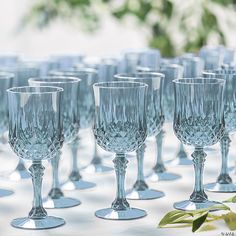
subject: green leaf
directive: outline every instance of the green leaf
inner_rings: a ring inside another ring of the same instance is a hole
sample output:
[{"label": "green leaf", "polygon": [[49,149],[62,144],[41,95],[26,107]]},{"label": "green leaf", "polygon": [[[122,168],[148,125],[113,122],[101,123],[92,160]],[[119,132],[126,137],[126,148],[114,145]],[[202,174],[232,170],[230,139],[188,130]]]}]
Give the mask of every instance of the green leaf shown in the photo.
[{"label": "green leaf", "polygon": [[[168,212],[162,219],[159,223],[158,225],[159,227],[163,227],[169,224],[173,224],[174,223],[178,220],[184,220],[190,217],[190,215],[184,211],[177,210],[173,210],[175,211]],[[180,223],[182,222],[177,222]]]},{"label": "green leaf", "polygon": [[236,230],[236,215],[235,213],[231,211],[231,212],[228,213],[223,215],[223,218],[225,222],[230,230]]},{"label": "green leaf", "polygon": [[203,232],[215,230],[217,229],[217,227],[213,225],[209,224],[206,224],[202,225],[202,227],[197,231],[199,232]]},{"label": "green leaf", "polygon": [[227,202],[236,203],[236,196],[234,196],[230,198],[222,202]]},{"label": "green leaf", "polygon": [[195,216],[192,224],[192,232],[194,232],[198,230],[206,220],[208,215],[208,212],[205,212],[197,216]]}]

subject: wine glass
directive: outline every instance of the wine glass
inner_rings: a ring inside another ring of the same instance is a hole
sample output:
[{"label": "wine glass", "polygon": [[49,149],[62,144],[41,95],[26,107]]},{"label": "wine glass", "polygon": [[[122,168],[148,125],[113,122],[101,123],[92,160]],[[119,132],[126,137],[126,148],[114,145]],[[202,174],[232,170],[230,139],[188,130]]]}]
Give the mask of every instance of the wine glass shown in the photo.
[{"label": "wine glass", "polygon": [[[79,115],[77,103],[80,79],[74,77],[52,76],[47,77],[35,78],[29,78],[29,85],[36,86],[55,86],[63,88],[61,107],[62,111],[63,127],[63,131],[65,143],[71,143],[77,138],[79,129]],[[53,173],[53,180],[52,187],[47,197],[43,200],[44,208],[64,208],[73,207],[78,205],[81,203],[78,199],[67,197],[65,197],[60,187],[58,168],[61,153],[59,149],[56,154],[55,158],[53,158],[51,162]]]},{"label": "wine glass", "polygon": [[189,55],[190,56],[184,56],[179,58],[179,62],[181,66],[182,65],[184,69],[183,73],[183,77],[186,78],[191,78],[200,77],[202,74],[203,69],[204,71],[204,61],[199,57],[192,55],[193,56]]},{"label": "wine glass", "polygon": [[12,226],[24,229],[45,229],[57,227],[66,224],[64,220],[58,217],[48,216],[42,204],[41,192],[42,184],[42,180],[45,169],[41,162],[50,158],[53,158],[62,144],[63,140],[62,132],[61,111],[60,107],[61,103],[61,94],[63,89],[55,87],[16,87],[7,90],[8,94],[9,118],[9,143],[14,152],[21,158],[25,160],[32,161],[29,171],[32,177],[33,187],[34,192],[33,205],[28,217],[14,219],[11,223]]},{"label": "wine glass", "polygon": [[209,45],[202,47],[199,52],[199,56],[204,60],[204,69],[209,70],[214,70],[220,68],[220,67],[223,63],[224,57],[224,50],[225,50],[223,46],[216,46],[218,47],[211,46],[207,46]]},{"label": "wine glass", "polygon": [[[195,54],[188,53],[179,58],[179,64],[183,66],[183,78],[195,78],[201,76],[204,69],[204,62],[201,58],[194,55]],[[182,142],[180,142],[179,146],[179,150],[177,153],[177,158],[174,160],[173,160],[172,164],[183,165],[192,165],[192,161],[188,158],[187,152],[185,150],[184,146]]]},{"label": "wine glass", "polygon": [[[183,67],[179,65],[175,64],[167,64],[163,66],[162,67],[159,71],[160,72],[165,75],[165,78],[163,84],[163,104],[165,119],[166,122],[173,122],[173,112],[174,102],[173,87],[172,80],[182,78],[183,74]],[[180,178],[181,176],[177,174],[169,172],[166,167],[163,161],[162,149],[163,147],[162,145],[165,132],[161,126],[161,129],[159,133],[155,136],[156,141],[157,151],[156,162],[153,168],[152,169],[151,173],[148,174],[146,178],[152,182],[156,182],[160,180],[166,181],[170,181],[175,180]],[[147,70],[149,68],[138,68],[139,71]],[[184,159],[184,156],[181,156],[182,159]]]},{"label": "wine glass", "polygon": [[50,58],[51,61],[56,63],[57,65],[57,69],[60,70],[66,70],[71,68],[77,65],[78,64],[82,63],[84,59],[84,55],[80,54],[59,54],[55,55],[52,55]]},{"label": "wine glass", "polygon": [[[12,87],[14,76],[14,74],[6,72],[1,71],[0,74],[0,84],[1,82],[0,91],[0,118],[1,116],[0,125],[0,135],[3,135],[8,129],[8,109],[7,98],[7,94],[6,90]],[[0,197],[4,197],[13,194],[13,191],[4,189],[0,189]]]},{"label": "wine glass", "polygon": [[161,55],[159,50],[157,49],[147,49],[141,52],[140,51],[139,60],[139,66],[149,68],[153,71],[156,71],[160,69]]},{"label": "wine glass", "polygon": [[210,207],[213,205],[218,204],[218,202],[208,200],[208,198],[203,187],[203,171],[206,154],[203,149],[206,146],[210,146],[218,142],[222,138],[224,130],[223,97],[224,87],[225,81],[221,79],[199,78],[194,78],[192,79],[182,79],[174,80],[175,104],[174,122],[173,127],[176,135],[179,140],[185,144],[194,146],[195,150],[192,154],[195,173],[195,184],[193,193],[191,195],[189,200],[174,203],[174,208],[182,210],[193,210]]},{"label": "wine glass", "polygon": [[[148,85],[147,96],[147,114],[146,118],[147,126],[147,134],[149,137],[156,136],[161,130],[162,126],[164,122],[164,116],[162,106],[162,97],[163,89],[164,75],[159,73],[151,72],[141,72],[133,74],[118,74],[114,77],[120,81],[129,81],[146,83]],[[146,146],[145,142],[136,152],[137,162],[137,179],[135,183],[132,188],[126,191],[126,197],[129,199],[143,200],[159,198],[164,196],[163,192],[152,189],[150,189],[144,179],[143,166],[144,157]]]},{"label": "wine glass", "polygon": [[[21,62],[12,67],[8,69],[13,72],[15,75],[14,83],[12,84],[15,86],[27,86],[28,84],[28,79],[31,77],[35,77],[39,76],[39,69],[37,65],[33,63]],[[14,170],[10,173],[8,178],[11,180],[15,181],[19,181],[19,180],[31,178],[30,174],[24,164],[24,163],[23,159],[19,158],[19,160]]]},{"label": "wine glass", "polygon": [[232,179],[229,174],[228,165],[228,156],[231,139],[230,140],[229,134],[236,131],[236,74],[236,70],[226,69],[214,70],[216,76],[225,80],[224,106],[225,129],[223,137],[220,141],[221,147],[221,154],[222,158],[221,169],[220,175],[218,177],[216,182],[208,184],[204,186],[206,190],[213,192],[236,192],[236,185],[232,181]]},{"label": "wine glass", "polygon": [[113,202],[110,208],[102,209],[95,212],[95,215],[100,218],[107,219],[120,220],[140,218],[146,215],[146,211],[130,207],[125,196],[124,181],[126,166],[128,162],[124,153],[136,150],[142,146],[147,135],[147,126],[145,113],[147,85],[143,83],[131,82],[125,81],[127,82],[101,82],[93,85],[95,100],[95,113],[94,134],[99,146],[108,151],[116,153],[116,155],[113,161],[114,163],[117,181],[117,191],[116,198]]},{"label": "wine glass", "polygon": [[[165,119],[166,122],[173,123],[174,111],[174,99],[173,80],[183,78],[184,68],[183,66],[176,64],[167,64],[162,66],[160,72],[164,74],[165,74],[164,87],[163,92],[164,90],[163,107],[164,107]],[[177,154],[176,158],[170,161],[170,164],[175,165],[191,165],[192,161],[189,159],[182,143],[180,142],[179,146],[179,150]],[[166,131],[162,130],[163,135],[161,135],[157,138],[161,139],[165,132]],[[162,144],[162,142],[160,139],[159,143]],[[162,149],[161,145],[158,149]],[[167,169],[165,167],[161,169]]]},{"label": "wine glass", "polygon": [[[95,139],[94,140],[94,152],[92,160],[89,165],[88,165],[81,169],[83,170],[81,171],[92,174],[95,173],[101,173],[108,172],[113,170],[113,168],[106,166],[105,167],[102,163],[102,158],[105,157],[111,157],[111,155],[103,155],[99,154],[98,147],[98,146]],[[113,59],[103,59],[99,65],[98,63],[97,69],[97,73],[98,77],[97,78],[99,82],[105,82],[112,81],[114,76],[117,72],[117,62]]]},{"label": "wine glass", "polygon": [[[80,124],[80,129],[85,129],[91,127],[94,115],[94,98],[92,88],[92,84],[97,81],[97,74],[96,70],[89,68],[79,68],[74,70],[64,71],[56,71],[49,73],[55,75],[62,75],[68,77],[72,76],[80,79],[79,95],[77,101],[77,105],[79,110]],[[78,167],[77,156],[79,148],[79,144],[81,137],[77,136],[75,140],[69,144],[72,154],[72,168],[68,178],[62,185],[62,189],[66,190],[87,189],[92,188],[96,186],[96,184],[88,181],[84,180],[80,172]],[[103,168],[102,162],[97,166]]]}]

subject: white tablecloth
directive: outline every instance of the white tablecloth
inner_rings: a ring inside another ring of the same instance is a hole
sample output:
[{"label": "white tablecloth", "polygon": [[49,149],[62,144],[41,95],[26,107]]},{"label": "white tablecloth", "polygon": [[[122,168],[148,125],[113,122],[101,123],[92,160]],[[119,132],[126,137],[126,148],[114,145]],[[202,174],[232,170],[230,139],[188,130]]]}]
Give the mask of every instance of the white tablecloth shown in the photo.
[{"label": "white tablecloth", "polygon": [[[48,214],[64,218],[66,221],[66,225],[55,229],[36,231],[22,230],[11,227],[10,222],[14,218],[26,216],[31,208],[32,196],[32,189],[31,180],[27,180],[19,182],[13,182],[1,177],[0,187],[5,188],[9,188],[15,191],[14,195],[0,199],[0,236],[55,236],[87,236],[96,235],[109,236],[113,235],[142,236],[156,235],[161,236],[187,236],[192,235],[190,228],[176,229],[161,229],[157,228],[158,222],[168,211],[173,210],[173,202],[188,199],[192,192],[193,186],[194,172],[192,166],[183,167],[167,166],[169,171],[175,172],[181,174],[182,178],[176,181],[152,183],[148,183],[150,187],[164,191],[166,196],[160,199],[143,201],[129,201],[131,206],[147,210],[148,215],[142,219],[126,221],[119,221],[103,220],[95,217],[94,212],[98,209],[109,207],[114,199],[116,191],[115,178],[114,172],[103,174],[83,175],[84,179],[95,182],[98,186],[92,190],[85,190],[70,192],[66,192],[67,196],[80,198],[82,205],[73,208],[63,209],[48,210]],[[204,178],[205,183],[215,181],[220,169],[220,165],[221,161],[219,153],[219,146],[215,145],[215,151],[208,153],[205,169]],[[164,149],[163,156],[166,161],[175,157],[178,143],[171,130],[171,125],[164,128],[168,131],[164,140]],[[17,158],[6,144],[0,154],[0,172],[6,172],[12,170],[15,166],[17,162]],[[88,133],[81,144],[82,148],[78,156],[78,161],[81,167],[90,162],[93,148],[93,143]],[[65,180],[70,170],[70,153],[66,145],[63,149],[63,154],[60,167],[61,181]],[[136,176],[136,158],[130,158],[128,165],[126,177],[126,188],[131,187],[135,180]],[[155,146],[153,142],[148,142],[148,149],[145,158],[145,173],[149,172],[155,161]],[[218,228],[213,231],[200,233],[203,236],[216,236],[229,231],[223,221],[219,221],[214,224]],[[49,163],[44,162],[46,169],[43,184],[43,195],[45,196],[49,191],[51,183],[51,171]],[[209,198],[220,201],[233,196],[232,194],[208,193]],[[235,142],[231,142],[230,165],[234,165],[234,154],[236,153]],[[112,158],[106,158],[102,161],[112,167]],[[232,209],[236,210],[235,206],[231,203]],[[190,155],[192,148],[187,148]]]}]

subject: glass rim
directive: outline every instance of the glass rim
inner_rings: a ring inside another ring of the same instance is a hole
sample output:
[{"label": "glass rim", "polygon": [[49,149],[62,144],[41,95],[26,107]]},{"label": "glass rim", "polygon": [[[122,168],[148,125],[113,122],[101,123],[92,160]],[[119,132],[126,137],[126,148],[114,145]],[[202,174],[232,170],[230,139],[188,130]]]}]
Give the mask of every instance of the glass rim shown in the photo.
[{"label": "glass rim", "polygon": [[150,71],[139,71],[141,72],[131,73],[133,74],[125,73],[116,74],[115,73],[114,78],[121,79],[145,79],[141,77],[138,77],[138,75],[142,75],[153,76],[153,78],[156,77],[160,78],[164,78],[166,76],[162,73]]},{"label": "glass rim", "polygon": [[[177,84],[181,84],[186,85],[191,84],[195,85],[194,84],[198,85],[203,84],[201,85],[210,84],[224,84],[225,82],[225,80],[224,79],[220,79],[216,77],[217,78],[210,78],[198,77],[196,78],[187,78],[177,79],[173,80],[173,83]],[[198,80],[205,81],[207,82],[205,83],[201,83],[196,81],[200,81]]]},{"label": "glass rim", "polygon": [[0,71],[0,79],[13,79],[15,77],[14,73],[5,71]]},{"label": "glass rim", "polygon": [[[108,82],[102,82],[94,83],[93,85],[94,89],[95,87],[99,88],[108,89],[122,89],[139,88],[146,88],[149,86],[146,83],[129,81],[112,81]],[[121,85],[123,84],[138,85],[134,87],[132,86],[112,86],[112,84],[121,84]],[[106,86],[106,85],[110,85],[111,86]]]},{"label": "glass rim", "polygon": [[51,83],[49,84],[71,84],[80,82],[81,80],[80,78],[69,76],[58,75],[54,75],[52,76],[36,77],[32,77],[28,79],[28,82],[31,82],[45,84]]},{"label": "glass rim", "polygon": [[[54,86],[22,86],[18,87],[13,87],[6,90],[8,93],[15,94],[50,94],[63,92],[64,90],[63,88]],[[27,88],[33,88],[37,89],[46,88],[53,90],[51,91],[41,91],[43,92],[37,91],[31,91],[33,92],[27,91]],[[16,91],[18,90],[22,90],[20,89],[24,90],[25,88],[25,91]]]}]

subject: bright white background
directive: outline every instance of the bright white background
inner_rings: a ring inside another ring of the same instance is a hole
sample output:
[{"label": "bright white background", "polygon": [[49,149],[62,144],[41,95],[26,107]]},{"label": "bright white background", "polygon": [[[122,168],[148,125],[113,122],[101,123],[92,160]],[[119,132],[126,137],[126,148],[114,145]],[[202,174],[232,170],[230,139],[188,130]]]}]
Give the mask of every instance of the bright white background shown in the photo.
[{"label": "bright white background", "polygon": [[105,15],[103,21],[103,28],[99,29],[95,34],[85,34],[73,25],[66,24],[62,21],[58,21],[54,23],[48,28],[41,30],[30,27],[23,31],[19,32],[18,27],[20,20],[30,5],[34,1],[28,0],[1,0],[0,17],[0,52],[5,53],[18,53],[33,57],[42,57],[54,53],[77,53],[81,52],[90,56],[96,56],[111,55],[119,53],[123,49],[129,47],[135,48],[144,47],[146,43],[146,38],[144,30],[132,27],[132,25],[125,24],[125,26]]},{"label": "bright white background", "polygon": [[[83,53],[90,56],[107,56],[117,54],[122,50],[126,48],[141,48],[146,46],[148,37],[150,32],[138,25],[134,23],[132,19],[126,20],[125,24],[122,24],[105,14],[103,16],[103,27],[94,34],[86,34],[74,25],[69,25],[62,21],[58,21],[54,23],[48,28],[41,30],[35,29],[31,27],[19,33],[18,28],[21,18],[35,0],[0,0],[1,5],[0,12],[0,53],[20,53],[30,57],[43,57],[49,54],[62,53]],[[234,19],[235,16],[233,11],[229,13],[224,12],[219,8],[214,9],[219,13],[219,19],[220,24],[225,26],[224,30],[228,38],[228,42],[230,47],[236,48],[236,29],[233,27],[226,27],[225,24],[226,20]],[[185,2],[181,0],[174,0],[177,6],[179,11],[184,11],[187,6],[191,1],[195,4],[200,4],[200,1],[191,0]],[[172,24],[173,33],[175,34],[175,26]],[[181,39],[176,35],[177,43]],[[194,24],[194,19],[192,23]]]}]

